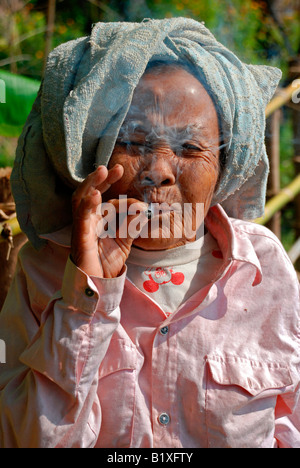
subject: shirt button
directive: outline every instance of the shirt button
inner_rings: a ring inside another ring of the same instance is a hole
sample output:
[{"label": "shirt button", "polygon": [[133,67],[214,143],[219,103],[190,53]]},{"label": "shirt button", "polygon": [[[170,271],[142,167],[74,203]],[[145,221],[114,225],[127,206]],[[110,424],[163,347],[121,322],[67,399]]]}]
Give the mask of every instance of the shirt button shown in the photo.
[{"label": "shirt button", "polygon": [[170,420],[170,416],[166,413],[161,413],[158,418],[158,420],[160,424],[165,426],[165,425],[169,424]]},{"label": "shirt button", "polygon": [[89,297],[95,296],[94,295],[94,291],[92,289],[88,288],[86,288],[85,291],[85,295]]},{"label": "shirt button", "polygon": [[169,330],[168,326],[166,326],[160,329],[160,333],[163,335],[166,335],[167,334]]}]

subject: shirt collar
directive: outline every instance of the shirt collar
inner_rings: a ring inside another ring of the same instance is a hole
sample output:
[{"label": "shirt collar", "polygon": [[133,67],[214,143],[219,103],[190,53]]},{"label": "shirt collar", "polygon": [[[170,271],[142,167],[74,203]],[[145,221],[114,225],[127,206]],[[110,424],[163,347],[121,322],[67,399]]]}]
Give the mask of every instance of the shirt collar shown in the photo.
[{"label": "shirt collar", "polygon": [[255,286],[259,284],[262,280],[262,271],[260,263],[252,243],[244,231],[239,229],[238,227],[233,227],[234,220],[231,220],[220,205],[216,205],[211,207],[205,220],[206,227],[217,241],[220,249],[222,253],[223,259],[229,263],[233,260],[241,262],[245,262],[250,264],[254,267],[255,275],[252,285]]},{"label": "shirt collar", "polygon": [[[260,283],[262,279],[262,272],[260,263],[253,246],[250,240],[243,231],[233,227],[233,223],[220,205],[216,205],[211,207],[205,219],[205,224],[208,230],[216,240],[222,253],[223,258],[225,263],[229,263],[234,260],[251,264],[255,270],[253,285],[254,286]],[[70,248],[71,242],[72,225],[68,225],[62,229],[53,233],[51,233],[40,235],[41,238],[48,240],[58,245]]]}]

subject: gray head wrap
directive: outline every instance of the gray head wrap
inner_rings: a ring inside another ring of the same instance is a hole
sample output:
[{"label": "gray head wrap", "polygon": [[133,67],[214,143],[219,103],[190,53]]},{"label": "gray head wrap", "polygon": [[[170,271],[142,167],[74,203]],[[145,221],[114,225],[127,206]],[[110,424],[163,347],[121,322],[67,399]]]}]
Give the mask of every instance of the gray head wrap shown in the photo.
[{"label": "gray head wrap", "polygon": [[62,228],[72,221],[70,200],[72,192],[82,180],[100,164],[108,164],[121,126],[129,109],[134,91],[149,62],[159,60],[190,64],[196,69],[218,108],[226,151],[226,161],[220,182],[214,195],[213,204],[220,203],[230,216],[243,219],[253,219],[263,214],[268,167],[268,162],[264,142],[265,120],[265,108],[275,91],[281,76],[281,71],[273,67],[245,65],[230,51],[217,41],[204,24],[185,18],[174,18],[162,20],[145,20],[141,23],[96,23],[93,27],[91,36],[68,42],[54,49],[49,56],[44,79],[37,98],[20,137],[11,181],[20,225],[36,249],[44,242],[39,236]]}]

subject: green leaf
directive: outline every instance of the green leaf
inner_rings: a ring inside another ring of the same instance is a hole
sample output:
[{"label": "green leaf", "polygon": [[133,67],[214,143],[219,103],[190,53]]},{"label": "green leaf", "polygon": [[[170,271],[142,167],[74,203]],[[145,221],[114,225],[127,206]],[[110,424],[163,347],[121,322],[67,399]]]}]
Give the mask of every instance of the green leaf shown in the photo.
[{"label": "green leaf", "polygon": [[5,71],[0,71],[0,135],[10,137],[18,137],[20,134],[37,95],[40,85],[39,81],[19,75],[15,75]]}]

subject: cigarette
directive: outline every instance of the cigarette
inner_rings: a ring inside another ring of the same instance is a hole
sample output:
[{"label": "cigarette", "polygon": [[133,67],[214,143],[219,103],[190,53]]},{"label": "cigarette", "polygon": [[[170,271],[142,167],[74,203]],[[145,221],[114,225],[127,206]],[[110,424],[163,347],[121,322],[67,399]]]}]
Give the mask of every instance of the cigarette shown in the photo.
[{"label": "cigarette", "polygon": [[145,212],[145,216],[146,215],[148,219],[151,219],[154,213],[154,208],[152,203],[151,202],[148,206],[148,208]]}]

